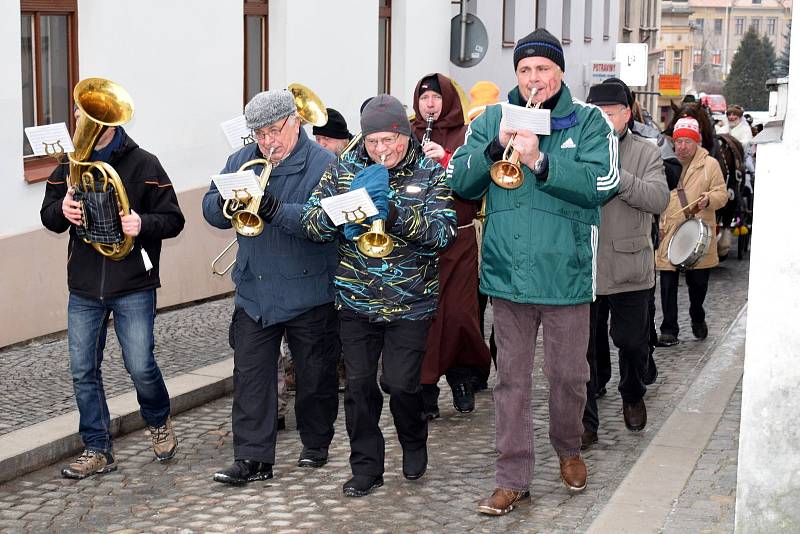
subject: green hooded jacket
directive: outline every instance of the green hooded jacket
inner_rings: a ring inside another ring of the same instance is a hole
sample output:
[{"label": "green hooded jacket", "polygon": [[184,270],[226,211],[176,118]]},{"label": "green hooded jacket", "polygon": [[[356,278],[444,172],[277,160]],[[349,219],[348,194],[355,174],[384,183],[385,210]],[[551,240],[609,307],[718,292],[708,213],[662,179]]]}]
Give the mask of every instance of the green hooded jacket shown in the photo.
[{"label": "green hooded jacket", "polygon": [[[595,296],[596,256],[601,205],[617,192],[618,186],[618,141],[611,125],[599,108],[572,98],[568,87],[563,82],[561,94],[551,114],[551,135],[540,137],[540,149],[548,158],[547,170],[537,177],[527,166],[522,166],[525,178],[522,186],[513,190],[499,188],[490,179],[490,147],[498,135],[502,113],[501,105],[490,106],[469,126],[464,145],[457,149],[448,166],[448,175],[453,191],[467,199],[478,199],[487,194],[486,215],[483,240],[480,289],[484,294],[520,303],[556,305],[572,305],[591,302]],[[509,93],[509,103],[524,106],[517,87]]]}]

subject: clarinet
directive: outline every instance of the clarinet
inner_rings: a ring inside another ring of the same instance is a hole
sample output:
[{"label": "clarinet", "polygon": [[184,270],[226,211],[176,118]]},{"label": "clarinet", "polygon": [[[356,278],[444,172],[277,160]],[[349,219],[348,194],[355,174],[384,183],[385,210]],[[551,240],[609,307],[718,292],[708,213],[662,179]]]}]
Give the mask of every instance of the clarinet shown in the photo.
[{"label": "clarinet", "polygon": [[431,139],[432,127],[434,120],[433,114],[429,114],[426,120],[426,127],[421,143],[422,147],[423,146],[428,143]]}]

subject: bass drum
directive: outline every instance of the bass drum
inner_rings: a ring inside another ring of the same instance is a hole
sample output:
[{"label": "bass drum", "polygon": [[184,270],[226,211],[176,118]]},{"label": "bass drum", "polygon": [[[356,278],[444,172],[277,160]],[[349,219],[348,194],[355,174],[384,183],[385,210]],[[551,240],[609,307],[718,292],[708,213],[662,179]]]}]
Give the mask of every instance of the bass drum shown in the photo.
[{"label": "bass drum", "polygon": [[713,240],[713,232],[711,226],[701,219],[692,218],[682,222],[670,240],[667,253],[669,261],[677,268],[682,270],[691,268],[703,257]]}]

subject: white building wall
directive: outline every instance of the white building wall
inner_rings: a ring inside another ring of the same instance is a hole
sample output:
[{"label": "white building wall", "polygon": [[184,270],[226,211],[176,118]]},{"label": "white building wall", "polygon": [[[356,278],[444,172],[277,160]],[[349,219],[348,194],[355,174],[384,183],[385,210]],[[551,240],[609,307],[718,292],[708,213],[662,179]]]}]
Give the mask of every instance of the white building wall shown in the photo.
[{"label": "white building wall", "polygon": [[338,0],[334,2],[313,0],[271,0],[269,4],[269,84],[271,89],[285,88],[290,83],[302,83],[314,91],[327,107],[335,108],[343,114],[351,132],[358,132],[359,109],[362,102],[377,92],[378,44],[378,3],[370,0]]},{"label": "white building wall", "polygon": [[[603,40],[603,1],[594,0],[592,18],[592,42],[584,42],[584,10],[585,4],[583,0],[572,0],[570,31],[571,43],[562,45],[565,57],[565,81],[575,97],[583,99],[588,91],[585,69],[590,62],[596,60],[607,61],[613,59],[614,49],[617,42],[619,11],[618,0],[611,0],[609,39]],[[450,63],[450,74],[468,91],[479,80],[491,80],[501,88],[501,98],[516,85],[513,62],[513,47],[502,47],[502,10],[496,1],[478,0],[476,14],[486,26],[489,43],[487,54],[480,63],[473,67],[463,69]],[[515,42],[535,30],[536,2],[517,0],[514,7]],[[562,0],[537,0],[547,2],[545,29],[561,40],[563,4]],[[460,6],[452,5],[451,16],[458,14]]]},{"label": "white building wall", "polygon": [[[209,184],[211,174],[219,171],[229,151],[219,123],[242,112],[243,15],[241,9],[231,9],[230,4],[211,0],[171,2],[140,0],[136,2],[102,2],[80,0],[78,4],[79,38],[79,78],[97,76],[111,79],[126,88],[134,100],[135,110],[133,120],[124,127],[142,147],[158,156],[178,192]],[[23,180],[21,135],[23,131],[21,84],[19,3],[2,2],[0,9],[0,63],[6,82],[0,85],[3,122],[0,126],[0,169],[12,201],[2,212],[1,235],[13,235],[40,228],[39,210],[46,183],[28,184]]]},{"label": "white building wall", "polygon": [[20,228],[31,227],[39,224],[38,209],[37,204],[41,203],[42,188],[32,187],[24,181],[22,153],[23,149],[22,140],[23,129],[21,73],[21,30],[19,2],[3,1],[0,5],[0,81],[0,115],[3,119],[0,123],[0,174],[3,178],[3,188],[6,201],[0,213],[0,237],[18,233]]},{"label": "white building wall", "polygon": [[435,72],[450,75],[449,49],[450,45],[449,22],[452,15],[449,2],[442,1],[410,0],[406,2],[394,2],[392,14],[392,52],[391,93],[406,105],[409,114],[413,113],[413,93],[417,83],[424,75]]}]

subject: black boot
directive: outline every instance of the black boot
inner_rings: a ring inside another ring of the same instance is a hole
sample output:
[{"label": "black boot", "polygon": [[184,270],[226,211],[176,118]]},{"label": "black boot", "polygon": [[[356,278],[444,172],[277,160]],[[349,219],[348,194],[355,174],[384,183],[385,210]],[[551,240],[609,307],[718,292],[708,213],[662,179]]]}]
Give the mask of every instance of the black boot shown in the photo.
[{"label": "black boot", "polygon": [[436,384],[422,384],[423,412],[424,415],[429,421],[440,417],[440,414],[438,406],[439,388]]},{"label": "black boot", "polygon": [[236,460],[233,465],[214,474],[213,479],[218,482],[234,485],[242,485],[252,481],[265,480],[273,478],[272,465],[267,463],[249,460]]},{"label": "black boot", "polygon": [[461,413],[469,413],[474,410],[475,402],[474,392],[469,381],[462,383],[452,385],[453,403],[455,409]]}]

